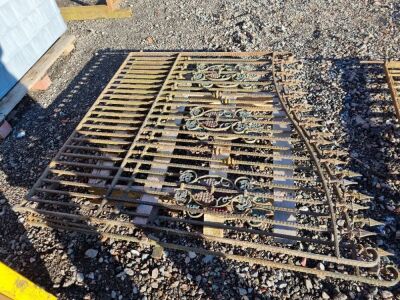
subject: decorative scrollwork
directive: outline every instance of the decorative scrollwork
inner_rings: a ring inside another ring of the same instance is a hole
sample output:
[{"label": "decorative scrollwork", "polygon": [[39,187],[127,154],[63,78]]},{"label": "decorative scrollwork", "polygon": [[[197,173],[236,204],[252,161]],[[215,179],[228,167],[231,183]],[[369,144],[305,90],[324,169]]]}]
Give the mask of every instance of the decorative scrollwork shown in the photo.
[{"label": "decorative scrollwork", "polygon": [[237,188],[242,191],[247,191],[252,189],[253,187],[253,186],[250,179],[247,177],[240,177],[236,179],[234,183]]},{"label": "decorative scrollwork", "polygon": [[[247,177],[243,176],[238,178],[234,181],[217,175],[208,175],[198,176],[196,172],[192,170],[182,171],[178,179],[182,183],[181,187],[175,190],[174,199],[176,204],[192,208],[205,208],[222,209],[227,212],[246,215],[263,218],[269,217],[274,214],[269,208],[270,200],[262,196],[264,191],[258,184]],[[262,225],[261,221],[251,221],[247,222],[254,227],[258,227]],[[201,217],[204,213],[189,213],[189,217],[197,218]],[[219,188],[229,190],[235,191],[238,193],[227,193],[218,191]],[[255,195],[250,192],[260,192]]]},{"label": "decorative scrollwork", "polygon": [[[236,134],[245,134],[250,135],[254,133],[262,132],[266,126],[250,121],[256,118],[252,113],[243,109],[233,109],[229,110],[223,109],[213,109],[205,110],[201,107],[192,107],[189,113],[191,117],[185,119],[185,126],[187,130],[196,131],[224,132]],[[232,140],[237,138],[233,136],[229,137],[218,137],[219,139]],[[256,139],[247,138],[244,140],[248,143],[254,143]],[[198,137],[202,140],[202,136]],[[208,138],[205,135],[203,138]]]},{"label": "decorative scrollwork", "polygon": [[206,88],[209,88],[215,85],[216,86],[222,88],[229,88],[240,87],[245,89],[254,88],[258,85],[250,84],[241,84],[237,81],[255,81],[259,78],[256,74],[248,72],[255,70],[255,67],[250,65],[215,65],[197,64],[196,69],[191,78],[194,81],[208,81],[219,82],[217,83],[199,83],[199,86]]},{"label": "decorative scrollwork", "polygon": [[198,177],[196,172],[192,170],[187,170],[180,173],[180,180],[181,182],[194,184],[196,183],[203,186],[212,187],[230,188],[234,188],[235,185],[232,181],[221,176],[215,175],[206,175]]},{"label": "decorative scrollwork", "polygon": [[174,198],[177,204],[181,205],[185,205],[191,200],[191,196],[189,191],[185,189],[177,189],[175,192]]}]

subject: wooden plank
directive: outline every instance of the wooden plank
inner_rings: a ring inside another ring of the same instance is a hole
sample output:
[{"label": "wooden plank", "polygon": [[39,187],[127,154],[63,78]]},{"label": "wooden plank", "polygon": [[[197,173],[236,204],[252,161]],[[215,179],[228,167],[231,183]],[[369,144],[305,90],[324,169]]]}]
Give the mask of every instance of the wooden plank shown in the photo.
[{"label": "wooden plank", "polygon": [[387,66],[387,68],[400,68],[400,61],[387,61],[389,62],[385,62],[385,66]]},{"label": "wooden plank", "polygon": [[[135,217],[133,223],[139,225],[147,224],[148,220],[153,215],[157,214],[157,208],[151,205],[141,204],[137,207],[136,213],[145,214],[149,215],[149,218],[146,217]],[[147,179],[153,182],[150,188],[148,183],[144,185],[145,190],[148,189],[156,189],[160,190],[164,187],[161,182],[158,186],[156,183],[163,180],[165,176],[155,175],[150,175]],[[168,166],[170,162],[171,158],[160,158],[159,160],[166,164],[160,167],[153,166],[149,171],[160,172],[167,172]],[[151,202],[155,203],[158,202],[158,197],[150,194],[144,194],[141,198],[142,201]],[[176,138],[177,134],[176,132],[167,132],[162,136],[173,139]],[[172,144],[168,147],[162,149],[167,152],[172,153],[174,149],[174,143],[170,143]],[[179,119],[176,124],[179,126],[181,121]]]},{"label": "wooden plank", "polygon": [[64,54],[65,51],[71,49],[71,45],[73,45],[75,41],[75,36],[71,35],[63,35],[49,49],[35,64],[21,79],[0,101],[0,114],[6,116],[11,112],[11,111],[19,102],[32,87],[35,83],[44,77],[48,70],[60,56]]},{"label": "wooden plank", "polygon": [[[150,218],[150,220],[156,216],[158,212],[158,208],[154,206],[150,205],[141,204],[137,207],[136,212],[142,214],[146,214],[150,217],[135,217],[133,221],[134,224],[141,225],[147,224]],[[161,172],[166,172],[168,168],[171,158],[162,158],[158,160],[166,164],[159,167],[155,165],[151,167],[150,171]],[[141,198],[142,201],[157,203],[159,198],[150,194],[144,194]],[[148,183],[143,186],[145,190],[153,190],[155,189],[160,190],[164,187],[162,183],[158,185],[154,183],[150,188]],[[155,175],[150,175],[147,179],[153,182],[163,181],[165,176]],[[177,132],[166,131],[162,136],[169,139],[174,140],[177,136]],[[170,143],[172,144],[168,147],[163,148],[163,151],[173,154],[175,143]],[[171,109],[170,113],[183,112],[185,108],[183,107]],[[183,120],[179,119],[175,121],[176,126],[179,128]],[[147,147],[145,147],[143,152],[147,152]]]},{"label": "wooden plank", "polygon": [[[218,166],[218,163],[214,162],[210,162],[210,168],[213,170],[208,173],[211,175],[215,175],[227,178],[228,176],[229,167],[227,165],[225,170],[220,170],[221,166]],[[219,153],[213,153],[212,158],[217,159],[221,161],[230,157],[230,152],[231,146],[224,147],[214,146],[214,148],[219,147],[221,151],[215,151]],[[203,226],[203,234],[211,236],[214,236],[222,238],[224,237],[224,230],[220,228],[211,227]],[[223,223],[227,220],[223,217],[212,215],[204,212],[204,221],[207,222]],[[211,103],[217,104],[221,104],[220,100],[216,100],[216,101]],[[230,105],[233,109],[237,107],[235,104]]]},{"label": "wooden plank", "polygon": [[65,21],[91,20],[100,19],[127,18],[132,17],[132,13],[131,9],[111,9],[106,5],[91,5],[89,6],[83,6],[61,7],[60,10],[62,15]]},{"label": "wooden plank", "polygon": [[[220,237],[224,237],[224,230],[220,228],[210,227],[204,226],[203,229],[203,234],[213,236]],[[206,222],[210,222],[223,223],[225,222],[225,218],[219,216],[213,215],[206,213],[204,213],[204,221]],[[223,152],[219,154],[213,154],[212,157],[213,158],[223,161],[222,160],[227,158],[231,155],[229,153],[230,147],[226,147],[225,151],[221,151]],[[227,178],[228,165],[225,172],[225,170],[221,170],[217,171],[213,170],[208,173],[211,175],[215,175]],[[218,169],[217,165],[214,161],[210,163],[210,168],[213,169]]]},{"label": "wooden plank", "polygon": [[[213,236],[223,238],[224,236],[224,230],[220,228],[203,226],[203,234],[209,236]],[[224,224],[223,223],[227,220],[223,217],[217,216],[218,215],[213,215],[206,213],[204,213],[204,222],[211,222]]]},{"label": "wooden plank", "polygon": [[[289,141],[278,141],[273,143],[273,145],[280,147],[288,148],[290,150],[274,150],[273,154],[278,155],[273,159],[273,163],[277,165],[282,165],[293,166],[294,162],[292,159],[284,158],[279,158],[279,155],[288,156],[293,154],[291,150],[292,146]],[[277,197],[274,201],[273,206],[281,208],[289,208],[293,209],[297,206],[295,202],[278,199],[281,197],[285,197],[289,200],[293,200],[294,196],[293,192],[284,189],[274,188],[273,194]],[[294,179],[282,179],[282,176],[293,177],[294,175],[293,170],[274,167],[273,170],[273,174],[275,177],[273,180],[273,184],[282,184],[292,186],[294,187]],[[279,211],[274,211],[274,220],[277,221],[296,222],[296,217],[294,213]],[[277,137],[290,137],[292,133],[291,126],[288,124],[273,124],[273,130],[280,130],[283,132],[274,134]],[[296,236],[298,231],[294,228],[278,225],[273,228],[274,233],[282,234],[290,236]],[[280,120],[290,122],[286,114],[282,109],[273,113],[273,116]],[[278,238],[276,240],[283,243],[293,243],[294,240]],[[275,107],[281,107],[279,99],[274,98]]]}]

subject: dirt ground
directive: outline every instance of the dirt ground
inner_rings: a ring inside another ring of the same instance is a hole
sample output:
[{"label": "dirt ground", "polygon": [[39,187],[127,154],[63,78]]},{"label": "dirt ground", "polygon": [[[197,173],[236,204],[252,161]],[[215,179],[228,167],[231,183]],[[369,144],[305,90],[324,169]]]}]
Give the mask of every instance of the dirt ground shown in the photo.
[{"label": "dirt ground", "polygon": [[[307,100],[317,106],[321,117],[330,122],[341,143],[350,149],[352,157],[358,163],[356,167],[365,177],[362,185],[369,194],[375,195],[371,215],[387,224],[377,230],[379,246],[394,253],[393,262],[399,265],[400,243],[393,238],[400,228],[399,206],[400,196],[400,133],[387,89],[382,88],[383,100],[377,107],[367,89],[370,76],[359,61],[400,58],[400,1],[382,1],[259,0],[230,1],[194,0],[136,0],[122,2],[122,6],[133,9],[133,17],[127,19],[68,22],[68,33],[76,36],[76,49],[67,57],[59,59],[48,73],[53,82],[48,91],[29,93],[17,108],[11,120],[13,132],[0,146],[0,259],[62,299],[320,299],[394,299],[400,296],[398,288],[385,289],[361,284],[316,278],[310,276],[198,256],[187,260],[187,254],[171,252],[159,262],[149,256],[150,250],[122,242],[110,241],[103,243],[94,238],[28,228],[23,219],[11,207],[20,202],[39,177],[50,160],[65,141],[130,51],[183,50],[207,51],[214,50],[242,51],[259,50],[284,50],[293,52],[305,65],[303,77],[308,88]],[[64,6],[93,3],[89,1],[59,0]],[[99,252],[95,258],[88,258],[84,253],[89,249],[95,249]]]}]

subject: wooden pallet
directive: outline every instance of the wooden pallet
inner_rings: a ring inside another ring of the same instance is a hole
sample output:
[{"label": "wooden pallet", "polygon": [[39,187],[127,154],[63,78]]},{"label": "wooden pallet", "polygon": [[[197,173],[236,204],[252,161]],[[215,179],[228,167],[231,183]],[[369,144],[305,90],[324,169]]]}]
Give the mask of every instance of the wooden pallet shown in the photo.
[{"label": "wooden pallet", "polygon": [[398,61],[388,61],[390,62],[385,62],[384,67],[387,80],[390,91],[394,106],[397,117],[400,121],[400,62]]},{"label": "wooden pallet", "polygon": [[92,5],[82,6],[60,7],[61,13],[65,21],[90,20],[101,19],[126,18],[131,17],[132,13],[131,9],[123,9],[119,8],[119,4],[120,0],[106,0],[106,5]]},{"label": "wooden pallet", "polygon": [[0,115],[3,119],[7,116],[33,86],[44,77],[49,69],[59,57],[68,55],[74,48],[75,40],[75,36],[69,35],[62,35],[53,45],[35,64],[19,81],[0,101]]}]

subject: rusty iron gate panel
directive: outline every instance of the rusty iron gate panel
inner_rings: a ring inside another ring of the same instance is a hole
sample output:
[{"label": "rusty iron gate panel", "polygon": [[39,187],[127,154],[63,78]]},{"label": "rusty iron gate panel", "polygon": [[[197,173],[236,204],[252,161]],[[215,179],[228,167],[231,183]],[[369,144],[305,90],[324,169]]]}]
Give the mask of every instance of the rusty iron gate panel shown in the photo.
[{"label": "rusty iron gate panel", "polygon": [[384,63],[384,67],[387,80],[391,95],[395,109],[396,115],[399,120],[400,120],[400,62],[398,61],[389,61]]},{"label": "rusty iron gate panel", "polygon": [[324,126],[323,120],[313,116],[312,107],[307,104],[296,74],[302,65],[289,53],[255,52],[248,53],[136,52],[130,54],[97,100],[34,186],[19,209],[25,213],[30,224],[97,235],[171,249],[188,251],[311,274],[386,286],[395,285],[399,279],[397,268],[387,262],[389,253],[374,246],[371,232],[363,228],[382,224],[362,216],[370,197],[357,191],[357,184],[350,179],[360,175],[345,169],[348,154],[335,145],[334,138]]}]

